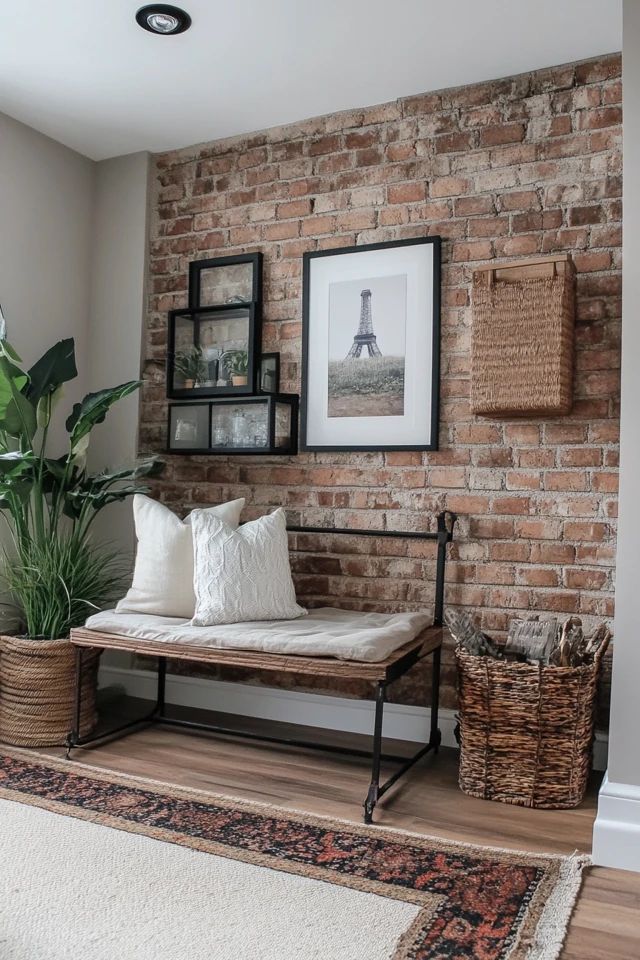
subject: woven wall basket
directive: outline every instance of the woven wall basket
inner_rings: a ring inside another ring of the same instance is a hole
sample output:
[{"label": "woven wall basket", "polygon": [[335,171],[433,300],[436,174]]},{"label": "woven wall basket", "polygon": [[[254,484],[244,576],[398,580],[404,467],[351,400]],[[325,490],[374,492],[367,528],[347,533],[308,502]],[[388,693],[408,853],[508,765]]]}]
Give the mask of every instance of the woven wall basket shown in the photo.
[{"label": "woven wall basket", "polygon": [[471,408],[475,414],[497,417],[546,416],[567,414],[572,407],[574,336],[574,267],[567,255],[474,271],[472,291],[473,302]]},{"label": "woven wall basket", "polygon": [[[37,641],[16,637],[0,636],[0,741],[19,746],[55,746],[64,744],[72,725],[75,676],[75,651],[69,640]],[[88,734],[97,722],[96,693],[99,652],[85,651],[84,656],[81,725],[81,734]]]},{"label": "woven wall basket", "polygon": [[456,650],[459,681],[461,753],[459,783],[462,790],[471,796],[537,808],[570,808],[578,805],[583,798],[591,768],[597,677],[606,642],[599,650],[595,664],[578,667],[548,667],[470,655],[460,648]]}]

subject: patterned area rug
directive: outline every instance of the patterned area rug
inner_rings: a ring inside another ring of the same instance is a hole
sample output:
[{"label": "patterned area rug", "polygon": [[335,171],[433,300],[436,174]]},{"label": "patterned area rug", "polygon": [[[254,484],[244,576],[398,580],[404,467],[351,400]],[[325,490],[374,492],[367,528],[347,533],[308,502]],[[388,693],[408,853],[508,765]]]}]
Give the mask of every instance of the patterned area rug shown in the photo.
[{"label": "patterned area rug", "polygon": [[[204,863],[205,875],[214,875],[216,863],[236,861],[234,870],[251,864],[251,877],[235,876],[231,882],[247,887],[254,908],[240,925],[252,957],[285,960],[340,960],[367,955],[374,960],[553,960],[558,957],[588,858],[527,854],[463,844],[376,827],[367,827],[114,774],[74,762],[58,761],[17,750],[3,750],[0,759],[0,794],[6,810],[15,811],[17,803],[38,807],[63,817],[49,817],[56,825],[64,821],[67,834],[85,845],[91,840],[67,819],[73,817],[162,842],[144,848],[152,866],[154,850],[171,852],[169,844],[197,850],[199,858],[187,867],[189,876]],[[346,913],[336,914],[335,903],[327,905],[334,929],[339,915],[348,928],[344,942],[357,944],[351,952],[340,947],[339,930],[328,945],[326,934],[298,936],[295,947],[266,942],[260,906],[261,890],[268,892],[271,877],[281,883],[297,883],[275,901],[294,931],[302,916],[293,905],[289,917],[281,904],[300,904],[324,890],[347,903]],[[188,960],[199,953],[171,954],[159,940],[148,954],[128,941],[127,960],[159,955]],[[377,921],[393,939],[387,944],[380,935],[378,948],[357,947],[359,924],[371,934]],[[134,879],[140,852],[123,862],[119,852],[121,891]],[[7,870],[8,857],[0,857],[0,890],[19,890],[20,884]],[[11,818],[0,811],[0,852],[15,833]],[[66,838],[69,871],[73,871],[74,845]],[[215,958],[241,956],[229,947],[212,954]],[[347,902],[353,891],[370,896],[352,905]],[[86,950],[83,957],[98,958],[119,955]],[[376,913],[376,904],[399,909],[395,914]],[[11,936],[0,928],[0,943],[11,945]],[[214,891],[208,903],[211,917],[217,908]],[[83,916],[83,929],[91,931],[91,916]],[[114,831],[105,828],[100,836],[114,839]],[[58,960],[58,954],[46,952],[47,960]],[[22,958],[22,953],[8,950],[8,956]],[[37,823],[28,830],[48,830]],[[217,932],[221,944],[229,938]],[[206,924],[207,911],[198,913]]]}]

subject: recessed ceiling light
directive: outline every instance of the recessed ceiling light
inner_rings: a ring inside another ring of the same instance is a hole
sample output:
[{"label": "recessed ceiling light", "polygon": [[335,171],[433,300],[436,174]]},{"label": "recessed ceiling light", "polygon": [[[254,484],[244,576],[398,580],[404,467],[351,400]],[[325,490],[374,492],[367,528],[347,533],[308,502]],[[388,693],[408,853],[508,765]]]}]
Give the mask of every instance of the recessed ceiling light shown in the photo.
[{"label": "recessed ceiling light", "polygon": [[140,8],[136,14],[136,21],[142,28],[150,32],[161,35],[173,35],[181,33],[188,29],[191,24],[191,18],[186,12],[174,6],[162,4],[151,4]]}]

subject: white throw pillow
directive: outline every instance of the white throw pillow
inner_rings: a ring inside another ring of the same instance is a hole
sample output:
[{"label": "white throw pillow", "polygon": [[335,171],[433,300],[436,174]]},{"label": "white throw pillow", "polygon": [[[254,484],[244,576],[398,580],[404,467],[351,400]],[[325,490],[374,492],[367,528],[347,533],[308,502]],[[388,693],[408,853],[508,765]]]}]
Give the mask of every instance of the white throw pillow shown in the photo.
[{"label": "white throw pillow", "polygon": [[[135,495],[133,502],[135,526],[138,544],[132,585],[125,597],[117,603],[116,612],[133,612],[190,619],[195,611],[193,540],[191,521],[194,511],[183,521],[166,506],[144,495]],[[220,517],[232,529],[237,528],[245,499],[238,499],[217,506],[197,511],[201,515]]]},{"label": "white throw pillow", "polygon": [[210,512],[195,510],[192,515],[194,545],[196,609],[191,625],[202,626],[266,620],[286,620],[305,615],[307,611],[297,604],[290,568],[285,514],[281,508],[272,514],[247,523],[237,530]]}]

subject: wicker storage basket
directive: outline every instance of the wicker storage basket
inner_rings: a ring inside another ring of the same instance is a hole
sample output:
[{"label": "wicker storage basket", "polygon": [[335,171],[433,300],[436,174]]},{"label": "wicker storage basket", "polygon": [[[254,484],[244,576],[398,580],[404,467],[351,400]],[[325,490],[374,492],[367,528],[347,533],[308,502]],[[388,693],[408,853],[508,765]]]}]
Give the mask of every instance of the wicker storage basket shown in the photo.
[{"label": "wicker storage basket", "polygon": [[[75,678],[75,651],[69,640],[37,641],[12,636],[0,636],[0,741],[19,746],[55,746],[64,744],[72,725]],[[85,651],[83,655],[83,672],[81,734],[88,734],[97,722],[96,703],[96,692],[99,652]]]},{"label": "wicker storage basket", "polygon": [[498,417],[509,416],[560,415],[569,413],[572,404],[574,335],[574,267],[568,256],[564,256],[475,271],[473,277],[473,302],[471,408],[474,413]]},{"label": "wicker storage basket", "polygon": [[583,798],[591,766],[596,688],[599,666],[607,644],[603,642],[593,664],[577,667],[538,666],[471,655],[458,646],[456,653],[459,679],[461,752],[459,784],[463,791],[472,796],[536,808],[570,808],[578,805]]}]

